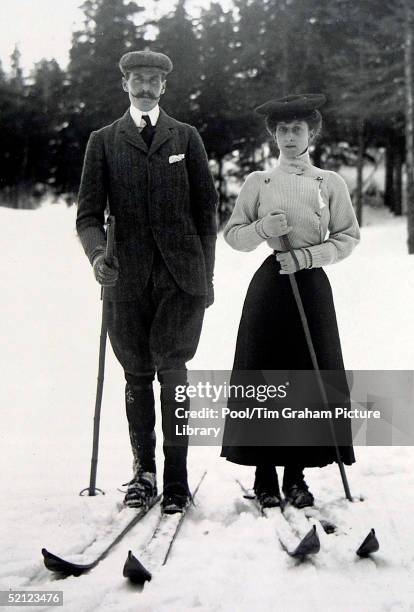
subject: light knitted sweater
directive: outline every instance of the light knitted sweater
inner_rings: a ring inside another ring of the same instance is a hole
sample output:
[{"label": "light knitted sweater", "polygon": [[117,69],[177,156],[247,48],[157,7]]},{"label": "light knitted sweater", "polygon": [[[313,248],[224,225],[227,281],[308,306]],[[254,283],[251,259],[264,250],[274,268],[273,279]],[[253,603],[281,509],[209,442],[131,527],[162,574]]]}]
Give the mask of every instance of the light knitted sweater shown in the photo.
[{"label": "light knitted sweater", "polygon": [[263,218],[273,212],[282,212],[286,214],[288,225],[293,228],[288,235],[293,248],[305,248],[311,255],[311,267],[315,268],[334,263],[348,256],[360,240],[360,231],[345,181],[336,172],[319,169],[311,164],[307,151],[292,161],[280,155],[277,167],[267,171],[255,171],[248,176],[238,196],[234,210],[224,230],[224,236],[229,245],[239,251],[251,251],[266,240],[268,245],[274,250],[286,251],[280,239],[267,236],[263,230]]}]

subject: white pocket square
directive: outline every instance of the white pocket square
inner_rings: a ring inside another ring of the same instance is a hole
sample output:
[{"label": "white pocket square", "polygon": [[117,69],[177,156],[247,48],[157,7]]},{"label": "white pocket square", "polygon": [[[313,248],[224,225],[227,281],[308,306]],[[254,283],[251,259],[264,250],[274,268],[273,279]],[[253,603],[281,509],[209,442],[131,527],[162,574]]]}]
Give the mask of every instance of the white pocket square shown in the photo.
[{"label": "white pocket square", "polygon": [[185,154],[179,154],[177,155],[171,155],[169,158],[169,162],[170,164],[178,162],[184,159],[185,158]]}]

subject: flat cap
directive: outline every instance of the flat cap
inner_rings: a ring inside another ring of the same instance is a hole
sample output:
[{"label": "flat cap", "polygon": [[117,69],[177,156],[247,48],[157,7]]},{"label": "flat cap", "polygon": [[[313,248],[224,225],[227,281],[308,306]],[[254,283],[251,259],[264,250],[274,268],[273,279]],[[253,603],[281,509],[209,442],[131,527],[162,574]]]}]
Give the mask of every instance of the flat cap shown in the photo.
[{"label": "flat cap", "polygon": [[296,94],[277,99],[270,100],[255,108],[255,112],[261,115],[270,116],[273,118],[281,120],[290,118],[312,112],[325,104],[327,98],[322,94]]},{"label": "flat cap", "polygon": [[157,68],[166,74],[170,73],[173,68],[172,62],[168,56],[162,53],[150,51],[133,51],[125,54],[120,58],[119,65],[120,69],[123,74],[136,68],[145,67]]}]

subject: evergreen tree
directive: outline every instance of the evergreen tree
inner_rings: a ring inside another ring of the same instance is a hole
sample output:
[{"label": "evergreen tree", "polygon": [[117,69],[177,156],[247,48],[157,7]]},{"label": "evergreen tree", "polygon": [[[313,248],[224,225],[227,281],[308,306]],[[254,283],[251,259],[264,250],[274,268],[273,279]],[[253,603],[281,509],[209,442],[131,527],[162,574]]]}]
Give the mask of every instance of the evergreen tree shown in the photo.
[{"label": "evergreen tree", "polygon": [[197,101],[200,80],[200,54],[199,41],[196,37],[194,25],[186,10],[186,0],[179,0],[173,12],[159,19],[157,23],[158,32],[155,43],[151,46],[152,50],[162,52],[168,55],[173,62],[174,70],[168,77],[166,92],[162,99],[162,106],[175,118],[186,123],[195,124],[200,123]]},{"label": "evergreen tree", "polygon": [[414,37],[413,33],[414,25],[414,10],[409,0],[404,0],[403,3],[399,3],[400,10],[404,17],[404,62],[405,120],[406,154],[406,173],[407,177],[406,186],[407,217],[408,225],[408,250],[409,254],[414,254],[414,87],[413,83],[414,75]]},{"label": "evergreen tree", "polygon": [[236,107],[236,98],[239,93],[235,86],[236,82],[235,77],[236,53],[234,35],[234,23],[232,11],[224,12],[220,4],[212,3],[209,8],[202,13],[197,31],[200,42],[200,68],[199,93],[197,97],[197,103],[199,111],[199,123],[198,127],[205,144],[209,157],[215,160],[217,164],[217,181],[220,201],[219,206],[219,215],[226,207],[227,196],[225,192],[224,173],[224,158],[238,148],[240,134]]},{"label": "evergreen tree", "polygon": [[121,75],[118,65],[120,57],[127,51],[140,49],[144,47],[143,29],[134,24],[133,17],[144,9],[133,2],[125,3],[121,0],[86,0],[81,7],[85,14],[84,27],[73,35],[68,72],[70,101],[68,112],[68,126],[62,134],[62,141],[67,142],[67,173],[60,181],[76,190],[79,182],[82,161],[86,142],[91,131],[111,122],[124,113],[128,105],[128,100],[121,87]]},{"label": "evergreen tree", "polygon": [[3,193],[3,198],[7,204],[17,207],[21,206],[20,195],[22,188],[26,185],[28,177],[28,160],[30,125],[30,115],[22,69],[20,65],[20,51],[16,45],[11,56],[11,73],[8,79],[3,77],[0,82],[1,97],[0,102],[1,123],[0,132],[1,151],[0,156],[1,176],[0,183]]},{"label": "evergreen tree", "polygon": [[16,45],[10,57],[11,63],[11,74],[10,81],[13,87],[17,90],[23,91],[24,87],[23,72],[20,63],[21,53],[17,45]]},{"label": "evergreen tree", "polygon": [[65,85],[65,75],[55,60],[42,60],[35,65],[31,77],[32,83],[28,89],[27,99],[30,107],[31,119],[30,123],[29,154],[28,165],[30,169],[30,175],[33,182],[44,183],[54,186],[57,180],[59,165],[66,163],[61,157],[62,151],[59,151],[61,146],[60,135],[65,120],[67,87]]},{"label": "evergreen tree", "polygon": [[329,81],[334,89],[342,91],[337,107],[339,115],[354,123],[354,134],[359,141],[359,188],[358,201],[362,202],[361,171],[363,151],[368,144],[386,147],[387,152],[385,201],[395,213],[401,212],[401,188],[402,136],[405,125],[406,155],[406,196],[408,215],[409,252],[414,252],[414,203],[414,178],[413,157],[412,153],[414,145],[412,135],[410,144],[410,121],[412,126],[413,70],[412,34],[414,25],[412,18],[413,9],[409,0],[398,0],[391,4],[378,3],[373,0],[362,0],[355,5],[342,0],[329,0],[329,15],[341,15],[341,22],[336,30],[339,37],[337,41],[338,50],[332,54],[334,70]]},{"label": "evergreen tree", "polygon": [[[326,91],[326,49],[320,28],[321,2],[314,0],[265,0],[259,3],[248,0],[235,0],[238,15],[237,32],[238,63],[240,83],[243,95],[238,98],[252,108],[268,99],[296,93]],[[258,121],[250,114],[251,141],[256,140],[256,146],[267,140],[274,152],[275,147],[272,139],[263,128],[263,120]]]},{"label": "evergreen tree", "polygon": [[58,165],[57,151],[59,142],[59,133],[64,120],[64,74],[55,60],[42,60],[36,64],[29,78],[24,79],[20,63],[20,53],[17,49],[13,50],[11,75],[6,76],[2,70],[0,74],[0,109],[2,120],[0,127],[0,157],[2,198],[7,204],[17,207],[24,207],[36,205],[32,198],[35,190],[39,196],[47,183],[54,187]]}]

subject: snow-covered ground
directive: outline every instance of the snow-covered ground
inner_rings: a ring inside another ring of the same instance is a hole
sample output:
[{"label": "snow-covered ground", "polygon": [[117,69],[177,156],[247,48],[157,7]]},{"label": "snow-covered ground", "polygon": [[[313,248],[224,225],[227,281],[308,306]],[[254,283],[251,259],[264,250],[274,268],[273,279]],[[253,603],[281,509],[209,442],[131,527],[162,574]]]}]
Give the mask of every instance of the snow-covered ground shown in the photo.
[{"label": "snow-covered ground", "polygon": [[[296,565],[279,547],[270,521],[257,516],[236,485],[235,476],[251,485],[253,469],[232,465],[219,458],[219,447],[189,449],[190,483],[193,487],[206,467],[209,471],[168,562],[140,592],[127,584],[121,573],[128,549],[138,554],[156,521],[158,511],[153,511],[90,575],[58,581],[44,568],[40,550],[44,546],[65,557],[84,548],[111,523],[123,499],[117,487],[130,478],[130,454],[123,402],[123,374],[109,347],[103,404],[98,482],[107,495],[92,498],[77,496],[80,489],[88,485],[100,317],[99,291],[74,232],[75,208],[47,204],[38,211],[16,211],[0,208],[2,235],[0,336],[2,340],[0,454],[2,468],[0,589],[64,590],[64,611],[132,611],[181,612],[189,610],[235,612],[256,610],[366,612],[414,610],[414,451],[412,447],[357,447],[357,462],[348,472],[352,492],[363,494],[365,501],[351,504],[344,500],[336,466],[306,471],[311,490],[338,526],[338,535],[320,533],[322,549],[314,561]],[[406,254],[406,222],[376,210],[367,213],[362,242],[350,259],[326,269],[333,285],[346,365],[351,369],[414,369],[414,257]],[[207,311],[200,346],[191,369],[229,369],[232,362],[236,333],[245,291],[254,270],[267,254],[266,246],[246,255],[231,250],[220,237],[218,243],[215,305]],[[375,527],[382,549],[371,559],[360,560],[354,552],[371,527]]]}]

